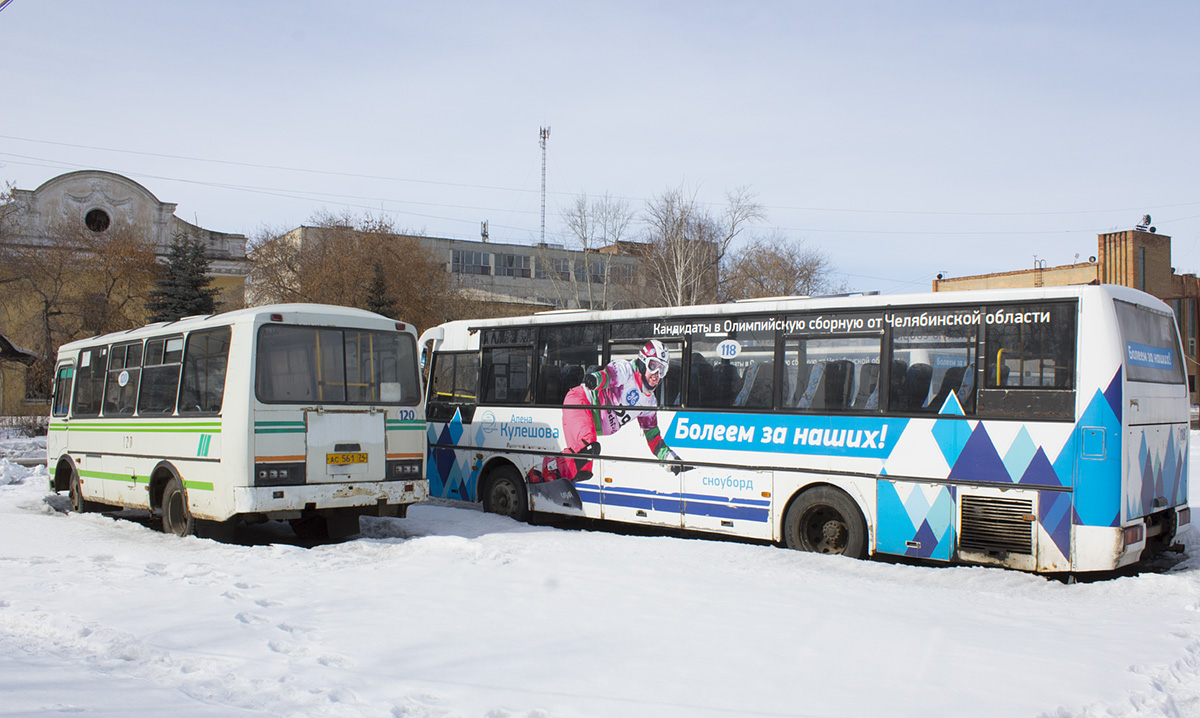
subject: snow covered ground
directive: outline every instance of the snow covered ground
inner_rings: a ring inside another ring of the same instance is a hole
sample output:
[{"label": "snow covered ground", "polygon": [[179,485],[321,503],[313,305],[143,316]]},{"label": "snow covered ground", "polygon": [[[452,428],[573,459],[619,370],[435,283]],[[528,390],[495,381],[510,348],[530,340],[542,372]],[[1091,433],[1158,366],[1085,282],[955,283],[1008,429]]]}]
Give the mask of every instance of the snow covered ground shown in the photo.
[{"label": "snow covered ground", "polygon": [[[362,538],[307,549],[262,529],[240,533],[241,546],[162,535],[136,521],[65,513],[66,497],[47,495],[45,467],[25,468],[0,458],[0,716],[73,713],[86,716],[334,716],[538,718],[587,716],[1200,716],[1200,531],[1186,536],[1188,558],[1170,570],[1073,585],[999,569],[917,567],[803,554],[760,545],[523,525],[468,508],[423,504],[406,518],[365,520]],[[38,454],[36,442],[0,438],[0,457]],[[1193,435],[1192,467],[1200,466],[1200,435]]]}]

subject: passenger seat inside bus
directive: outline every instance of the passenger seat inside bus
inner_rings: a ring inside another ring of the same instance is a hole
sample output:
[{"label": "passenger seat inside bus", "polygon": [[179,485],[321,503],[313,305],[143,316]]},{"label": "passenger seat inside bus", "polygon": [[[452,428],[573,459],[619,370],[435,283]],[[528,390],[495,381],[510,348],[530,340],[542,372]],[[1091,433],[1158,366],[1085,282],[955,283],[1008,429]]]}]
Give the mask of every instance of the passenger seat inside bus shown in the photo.
[{"label": "passenger seat inside bus", "polygon": [[891,362],[889,378],[889,410],[902,410],[904,406],[905,392],[907,381],[908,364],[903,360],[895,359]]},{"label": "passenger seat inside bus", "polygon": [[930,389],[932,377],[932,366],[925,363],[915,363],[909,367],[906,379],[904,410],[915,411],[923,408]]},{"label": "passenger seat inside bus", "polygon": [[709,406],[714,391],[714,379],[713,368],[702,355],[697,352],[692,352],[688,398],[688,407],[695,407]]},{"label": "passenger seat inside bus", "polygon": [[966,366],[955,366],[947,369],[942,378],[938,391],[925,408],[932,412],[940,412],[943,405],[951,392],[957,390],[960,386],[967,368]]},{"label": "passenger seat inside bus", "polygon": [[879,364],[874,362],[865,364],[860,368],[856,395],[852,407],[857,410],[872,409],[878,407],[878,389],[880,369]]},{"label": "passenger seat inside bus", "polygon": [[716,392],[712,405],[717,407],[726,408],[734,405],[734,401],[740,391],[743,381],[738,369],[726,360],[723,361],[714,367],[714,383]]},{"label": "passenger seat inside bus", "polygon": [[[798,408],[820,408],[820,404],[823,403],[824,380],[824,364],[810,364],[801,367],[800,377],[789,405]],[[822,400],[815,406],[814,402],[819,396]]]},{"label": "passenger seat inside bus", "polygon": [[829,411],[842,411],[850,406],[854,381],[854,366],[852,361],[843,359],[827,362],[825,371],[826,377],[825,409]]},{"label": "passenger seat inside bus", "polygon": [[562,388],[562,367],[558,364],[543,364],[541,371],[541,378],[537,401],[541,403],[561,403],[566,393]]}]

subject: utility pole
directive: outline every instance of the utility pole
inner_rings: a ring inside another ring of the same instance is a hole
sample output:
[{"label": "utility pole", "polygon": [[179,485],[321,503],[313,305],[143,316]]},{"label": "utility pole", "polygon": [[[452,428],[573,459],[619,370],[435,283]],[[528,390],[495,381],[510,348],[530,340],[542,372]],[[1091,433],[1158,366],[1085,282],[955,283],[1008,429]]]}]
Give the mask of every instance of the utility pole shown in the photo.
[{"label": "utility pole", "polygon": [[546,150],[548,137],[550,136],[550,126],[540,128],[539,135],[539,142],[542,154],[542,173],[541,178],[542,182],[541,193],[541,244],[545,245],[545,224],[546,202]]}]

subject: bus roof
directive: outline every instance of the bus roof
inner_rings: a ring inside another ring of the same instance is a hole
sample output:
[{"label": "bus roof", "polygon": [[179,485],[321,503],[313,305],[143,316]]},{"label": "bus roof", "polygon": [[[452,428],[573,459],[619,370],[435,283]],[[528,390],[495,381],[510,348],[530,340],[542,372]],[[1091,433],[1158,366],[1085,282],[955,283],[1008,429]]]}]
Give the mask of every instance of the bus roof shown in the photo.
[{"label": "bus roof", "polygon": [[581,323],[606,320],[659,320],[679,316],[707,315],[712,316],[780,313],[793,312],[876,310],[893,307],[1001,303],[1077,298],[1090,293],[1106,293],[1114,297],[1170,311],[1170,307],[1152,295],[1120,285],[1074,285],[1055,287],[969,290],[891,295],[867,294],[767,299],[745,302],[660,308],[597,311],[581,310],[555,311],[523,316],[492,319],[460,320],[446,323],[440,326],[474,328],[481,327],[525,326],[537,324]]},{"label": "bus roof", "polygon": [[394,329],[397,321],[369,311],[350,307],[305,303],[289,303],[252,307],[215,314],[190,316],[174,321],[153,323],[138,328],[80,339],[61,345],[59,350],[74,350],[87,346],[116,343],[153,336],[186,332],[212,327],[261,322],[263,318],[275,314],[317,325],[340,325],[349,320],[354,324],[376,329]]}]

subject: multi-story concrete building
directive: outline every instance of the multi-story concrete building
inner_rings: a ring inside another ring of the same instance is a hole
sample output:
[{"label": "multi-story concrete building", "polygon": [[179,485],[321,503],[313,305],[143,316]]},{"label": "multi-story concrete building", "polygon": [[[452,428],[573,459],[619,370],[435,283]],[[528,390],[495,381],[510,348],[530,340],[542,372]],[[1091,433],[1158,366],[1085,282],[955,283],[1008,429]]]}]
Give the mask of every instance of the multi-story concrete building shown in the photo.
[{"label": "multi-story concrete building", "polygon": [[[549,244],[522,245],[426,236],[413,236],[453,278],[465,299],[493,306],[509,313],[525,313],[558,308],[620,308],[631,304],[630,290],[642,260],[634,253],[609,248],[593,251],[567,249],[563,245]],[[320,239],[326,228],[302,226],[289,232],[284,238],[301,246]],[[255,304],[269,301],[270,297],[257,293],[252,277],[249,302]]]},{"label": "multi-story concrete building", "polygon": [[1142,290],[1163,300],[1173,307],[1182,338],[1192,403],[1200,403],[1196,378],[1200,364],[1197,343],[1200,318],[1197,314],[1197,301],[1200,297],[1200,279],[1194,274],[1178,274],[1171,263],[1171,237],[1157,233],[1148,216],[1135,229],[1099,234],[1097,251],[1087,262],[960,277],[940,277],[933,282],[933,291],[946,291],[989,288],[1056,286],[1097,283],[1116,284]]}]

